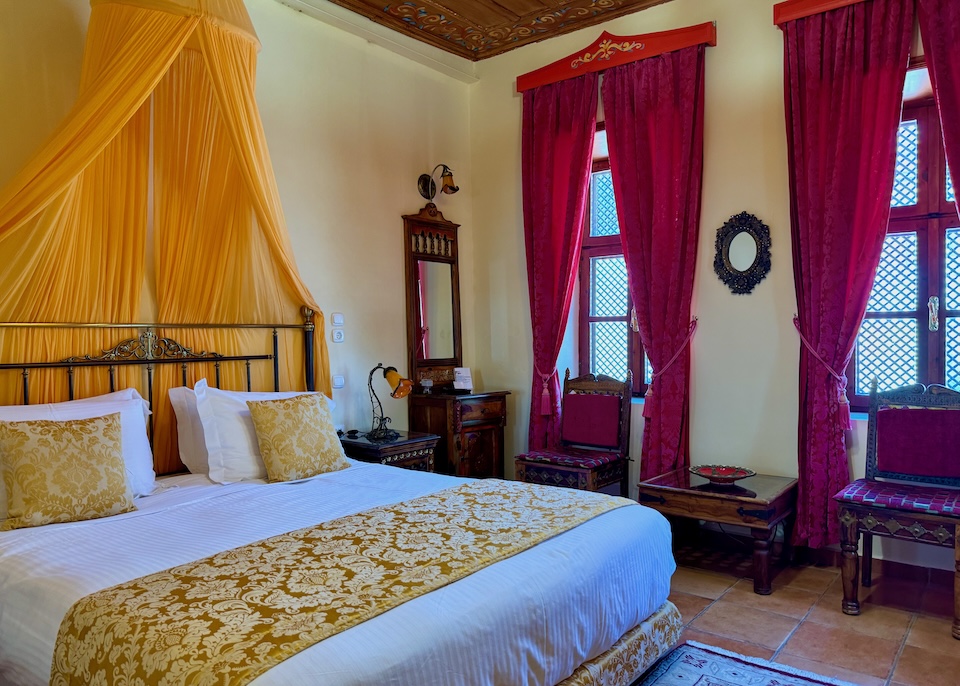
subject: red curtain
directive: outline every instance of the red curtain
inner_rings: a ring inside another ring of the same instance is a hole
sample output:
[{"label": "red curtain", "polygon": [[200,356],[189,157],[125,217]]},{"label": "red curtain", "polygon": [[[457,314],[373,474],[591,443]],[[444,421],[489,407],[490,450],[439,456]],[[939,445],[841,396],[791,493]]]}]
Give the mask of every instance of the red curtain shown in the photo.
[{"label": "red curtain", "polygon": [[559,425],[559,383],[556,371],[556,363],[569,313],[581,243],[597,111],[598,75],[595,73],[526,91],[523,96],[522,167],[523,208],[528,282],[533,339],[534,369],[529,429],[529,450],[556,445]]},{"label": "red curtain", "polygon": [[844,432],[850,427],[845,375],[879,260],[889,215],[899,117],[913,21],[913,0],[873,0],[783,23],[787,133],[791,194],[791,221],[795,282],[798,304],[797,324],[801,337],[799,385],[799,500],[795,543],[818,547],[839,541],[836,505],[831,497],[850,481]]},{"label": "red curtain", "polygon": [[655,373],[644,407],[645,424],[640,477],[645,479],[689,465],[689,340],[695,325],[691,320],[691,305],[698,241],[702,175],[704,99],[704,45],[699,45],[606,70],[602,90],[612,176],[631,295],[636,311],[641,340]]},{"label": "red curtain", "polygon": [[[955,0],[919,0],[919,16],[925,56],[937,104],[948,162],[955,188],[960,191],[960,3]],[[960,209],[960,194],[957,194],[958,211]]]}]

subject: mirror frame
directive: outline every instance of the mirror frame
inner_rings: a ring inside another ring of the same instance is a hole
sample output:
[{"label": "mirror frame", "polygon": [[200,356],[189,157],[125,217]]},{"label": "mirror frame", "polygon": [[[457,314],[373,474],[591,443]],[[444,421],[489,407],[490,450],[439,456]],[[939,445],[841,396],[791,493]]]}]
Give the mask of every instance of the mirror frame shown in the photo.
[{"label": "mirror frame", "polygon": [[[420,391],[422,379],[432,379],[435,388],[453,386],[454,367],[462,367],[462,346],[457,231],[460,225],[446,220],[433,203],[429,203],[414,215],[403,215],[404,225],[404,244],[407,336],[409,366],[408,373]],[[416,272],[419,260],[449,264],[451,268],[453,357],[420,359],[416,355],[420,316]]]},{"label": "mirror frame", "polygon": [[[721,281],[727,285],[734,294],[749,294],[757,284],[764,279],[771,269],[771,241],[769,227],[755,216],[745,211],[733,216],[718,229],[716,240],[716,253],[714,263],[714,269]],[[730,248],[734,238],[747,232],[756,242],[756,255],[752,264],[744,270],[737,270],[730,261]]]}]

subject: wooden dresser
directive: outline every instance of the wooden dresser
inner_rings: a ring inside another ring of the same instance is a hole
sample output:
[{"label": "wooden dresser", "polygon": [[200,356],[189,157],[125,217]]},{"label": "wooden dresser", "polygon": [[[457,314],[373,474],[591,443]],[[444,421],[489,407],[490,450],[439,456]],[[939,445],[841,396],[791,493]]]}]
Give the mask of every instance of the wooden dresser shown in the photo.
[{"label": "wooden dresser", "polygon": [[469,477],[503,477],[504,441],[504,428],[506,424],[506,398],[508,390],[462,395],[444,393],[416,394],[409,396],[409,425],[411,431],[437,434],[441,437],[435,449],[435,471]]}]

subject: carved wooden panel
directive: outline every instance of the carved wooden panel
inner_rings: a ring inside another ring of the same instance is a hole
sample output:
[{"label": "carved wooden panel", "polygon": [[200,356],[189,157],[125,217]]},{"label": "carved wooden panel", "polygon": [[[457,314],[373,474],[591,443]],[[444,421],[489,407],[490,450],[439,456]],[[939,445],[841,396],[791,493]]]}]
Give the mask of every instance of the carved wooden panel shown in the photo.
[{"label": "carved wooden panel", "polygon": [[669,0],[330,0],[336,4],[421,41],[473,61],[497,55],[517,47],[596,24],[663,3]]}]

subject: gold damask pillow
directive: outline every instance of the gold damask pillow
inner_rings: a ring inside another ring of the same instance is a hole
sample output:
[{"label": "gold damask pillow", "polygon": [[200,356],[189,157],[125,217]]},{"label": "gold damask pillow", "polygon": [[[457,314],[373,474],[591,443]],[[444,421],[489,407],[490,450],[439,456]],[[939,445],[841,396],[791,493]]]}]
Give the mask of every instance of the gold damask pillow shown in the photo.
[{"label": "gold damask pillow", "polygon": [[255,429],[262,458],[271,482],[288,481],[305,478],[346,468],[349,464],[346,459],[327,406],[320,394],[308,394],[286,399],[258,401],[247,401]]},{"label": "gold damask pillow", "polygon": [[104,517],[135,510],[132,493],[126,479],[121,447],[120,413],[100,417],[68,421],[26,421],[0,422],[0,471],[8,502],[8,518],[0,522],[0,531],[61,522],[77,521]]}]

